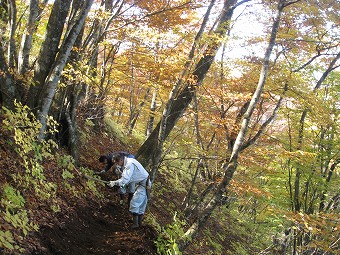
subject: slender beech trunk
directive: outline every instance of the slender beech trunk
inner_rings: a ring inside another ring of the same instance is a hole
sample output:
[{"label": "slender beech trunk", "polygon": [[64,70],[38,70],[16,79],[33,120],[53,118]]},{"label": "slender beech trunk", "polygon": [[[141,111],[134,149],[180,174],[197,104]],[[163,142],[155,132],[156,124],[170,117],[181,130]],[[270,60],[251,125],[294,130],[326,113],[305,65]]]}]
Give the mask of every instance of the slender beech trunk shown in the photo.
[{"label": "slender beech trunk", "polygon": [[[339,158],[332,164],[331,165],[329,171],[326,178],[326,183],[329,183],[334,172],[336,167],[340,164],[340,160]],[[320,199],[321,201],[319,207],[319,212],[327,211],[325,209],[325,207],[326,193],[328,192],[324,191],[323,191]]]},{"label": "slender beech trunk", "polygon": [[[9,73],[9,68],[6,61],[4,49],[3,49],[1,41],[0,42],[0,72],[4,75],[0,75],[0,107],[4,106],[10,109],[14,109],[14,105],[13,103],[16,96],[15,92],[16,92],[15,82],[14,79],[13,74]],[[1,34],[0,37],[1,39]]]},{"label": "slender beech trunk", "polygon": [[[199,124],[198,110],[197,93],[194,93],[193,102],[194,117],[194,121],[195,125],[194,128],[196,135],[196,143],[204,152],[204,148],[200,133]],[[199,171],[204,164],[204,160],[205,159],[201,158],[202,154],[198,160],[197,158],[197,164],[195,172],[191,182],[191,184],[183,203],[186,209],[188,207],[191,201],[192,192],[196,182],[198,175]]]},{"label": "slender beech trunk", "polygon": [[[77,112],[79,103],[83,94],[83,82],[76,82],[72,80],[70,85],[65,88],[63,99],[59,101],[60,107],[60,116],[66,120],[67,126],[68,138],[67,145],[70,152],[77,166],[79,163],[78,141],[77,126]],[[68,62],[72,65],[76,66],[81,57],[78,51],[72,50],[69,57]],[[76,14],[79,9],[81,9],[82,3],[83,0],[74,0],[72,4],[71,15],[72,16],[71,20],[74,20]],[[82,45],[82,39],[84,32],[85,27],[84,24],[74,44],[73,49],[81,49]],[[72,25],[69,24],[67,30],[67,31],[71,31]],[[66,128],[65,126],[61,129]]]},{"label": "slender beech trunk", "polygon": [[270,55],[274,46],[280,22],[281,15],[284,8],[286,0],[281,0],[278,5],[277,13],[273,25],[269,43],[265,55],[259,79],[257,87],[254,93],[247,110],[244,114],[242,124],[233,147],[232,153],[228,162],[224,167],[224,176],[222,181],[218,185],[214,196],[194,222],[178,242],[178,244],[181,250],[185,249],[191,241],[197,235],[199,231],[205,224],[217,206],[218,206],[223,194],[228,186],[237,168],[239,154],[242,148],[245,137],[249,127],[249,123],[258,101],[259,101],[265,83],[269,68]]},{"label": "slender beech trunk", "polygon": [[37,27],[37,23],[40,21],[41,17],[42,10],[46,4],[48,0],[45,0],[41,3],[39,3],[39,0],[30,0],[29,9],[29,13],[28,20],[26,26],[25,32],[23,33],[20,50],[18,56],[18,73],[22,75],[26,73],[28,71],[29,67],[29,58],[32,46],[33,36],[33,35],[36,31]]},{"label": "slender beech trunk", "polygon": [[132,116],[132,118],[129,123],[129,127],[128,134],[132,134],[132,132],[135,126],[142,109],[149,96],[150,92],[150,88],[148,88],[145,93],[144,98],[134,109]]},{"label": "slender beech trunk", "polygon": [[[184,70],[180,78],[178,83],[174,86],[172,91],[171,91],[169,99],[163,113],[161,120],[157,126],[159,129],[151,134],[149,138],[153,136],[156,137],[155,144],[153,152],[149,156],[152,160],[152,170],[151,181],[155,179],[163,152],[163,145],[169,134],[192,100],[194,94],[198,86],[200,86],[208,71],[213,61],[219,46],[219,42],[213,41],[207,48],[202,58],[201,58],[191,76],[192,80],[187,81],[184,90],[176,97],[182,83],[182,80],[186,75],[191,64],[190,61],[186,62]],[[199,31],[195,38],[194,43],[189,54],[189,60],[193,60],[194,53],[196,49],[196,45],[200,39],[207,24],[210,14],[212,8],[216,0],[212,0],[208,8]],[[215,32],[219,37],[223,37],[229,28],[229,24],[225,24],[224,21],[230,20],[232,15],[228,7],[228,11],[224,12],[219,21],[219,25]],[[141,148],[143,147],[144,143]]]},{"label": "slender beech trunk", "polygon": [[[294,211],[296,212],[300,212],[301,208],[300,193],[300,179],[302,172],[301,168],[297,167],[296,170],[295,174],[294,189],[294,197],[293,195],[294,200],[293,205],[294,203]],[[329,74],[332,70],[337,67],[336,63],[340,57],[340,51],[336,56],[330,63],[328,67],[321,77],[320,78],[317,83],[313,89],[313,93],[317,93],[316,92],[320,87]],[[304,134],[304,126],[306,119],[308,111],[307,109],[304,109],[301,115],[299,123],[298,140],[298,145],[297,150],[302,150],[303,146]]]},{"label": "slender beech trunk", "polygon": [[9,18],[8,22],[9,34],[8,56],[8,67],[14,69],[16,62],[16,53],[15,36],[17,24],[17,17],[16,19],[17,11],[16,4],[15,0],[8,0],[8,13]]},{"label": "slender beech trunk", "polygon": [[[302,172],[301,168],[297,167],[296,170],[295,174],[294,187],[293,203],[294,207],[294,212],[300,212],[302,203],[300,197],[300,179]],[[335,57],[330,63],[327,69],[326,70],[320,78],[317,83],[313,89],[313,93],[317,93],[316,92],[320,87],[331,71],[338,67],[336,64],[340,57],[340,52],[338,52],[338,53]],[[308,111],[308,109],[304,109],[302,113],[300,118],[299,125],[298,145],[297,150],[302,150],[303,146],[304,134],[304,126],[306,119]],[[301,236],[297,231],[298,230],[294,230],[293,249],[293,255],[299,254],[298,253],[297,248],[298,245],[301,245],[302,241]]]},{"label": "slender beech trunk", "polygon": [[[212,0],[210,5],[206,13],[200,29],[196,37],[190,52],[188,60],[184,66],[184,70],[176,85],[173,88],[169,96],[168,102],[163,112],[162,118],[153,131],[136,153],[136,157],[145,165],[152,165],[152,174],[151,179],[154,180],[156,175],[159,163],[162,153],[162,147],[164,142],[180,117],[187,108],[192,99],[192,94],[202,82],[213,61],[218,48],[218,43],[216,42],[209,45],[204,55],[200,60],[192,74],[193,82],[186,82],[185,86],[180,92],[179,89],[183,82],[184,77],[186,77],[198,43],[206,26],[210,13],[211,9],[216,0]],[[230,13],[225,11],[221,18],[220,26],[215,30],[215,34],[221,36],[225,35],[225,31],[228,27],[227,20],[230,20],[232,12]]]},{"label": "slender beech trunk", "polygon": [[[14,77],[13,72],[10,72],[10,68],[6,59],[4,44],[3,36],[6,32],[0,26],[0,73],[3,75],[0,75],[0,107],[4,106],[10,109],[14,109],[14,103],[13,105],[14,100],[16,97],[16,90]],[[10,29],[11,29],[10,22],[6,17],[10,17],[9,9],[8,5],[5,4],[7,3],[0,2],[0,6],[3,10],[7,11],[7,15],[2,15],[1,17],[3,22],[8,24],[9,28]]]},{"label": "slender beech trunk", "polygon": [[[200,155],[198,159],[197,160],[197,166],[189,188],[187,194],[184,199],[183,203],[181,203],[185,205],[185,215],[188,217],[197,207],[199,205],[204,201],[206,194],[208,194],[211,190],[212,189],[208,189],[203,192],[199,197],[199,199],[194,207],[191,206],[191,199],[194,188],[195,185],[200,172],[201,170],[201,175],[205,174],[204,175],[204,179],[206,175],[205,171],[207,163],[206,164],[206,160],[205,155]],[[193,103],[194,115],[194,119],[195,127],[194,127],[196,135],[196,142],[197,146],[199,146],[202,151],[208,151],[215,137],[215,131],[213,134],[207,146],[205,148],[204,146],[200,132],[199,123],[198,108],[197,93],[195,93],[193,98],[194,104]],[[208,176],[211,177],[211,173],[208,169]],[[211,180],[211,178],[208,179]]]},{"label": "slender beech trunk", "polygon": [[197,164],[194,175],[192,178],[190,187],[182,203],[183,206],[184,204],[184,211],[187,211],[187,209],[189,206],[191,202],[191,199],[193,191],[194,186],[195,186],[199,171],[201,169],[201,165],[203,160],[201,159],[199,159]]},{"label": "slender beech trunk", "polygon": [[148,119],[146,131],[146,137],[149,137],[152,131],[154,123],[155,116],[155,112],[157,105],[157,103],[156,98],[157,100],[158,87],[154,88],[151,102],[150,111],[149,119]]}]

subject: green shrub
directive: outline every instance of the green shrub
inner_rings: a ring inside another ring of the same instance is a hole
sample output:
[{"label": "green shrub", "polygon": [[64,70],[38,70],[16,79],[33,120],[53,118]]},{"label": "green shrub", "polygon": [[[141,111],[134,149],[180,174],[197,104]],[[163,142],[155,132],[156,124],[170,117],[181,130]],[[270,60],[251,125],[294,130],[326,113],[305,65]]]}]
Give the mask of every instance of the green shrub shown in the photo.
[{"label": "green shrub", "polygon": [[[3,188],[0,205],[1,205],[0,216],[3,220],[9,224],[12,229],[14,228],[18,230],[25,236],[27,235],[29,231],[38,230],[38,226],[29,221],[28,217],[27,212],[24,208],[25,200],[18,190],[6,183]],[[0,230],[0,248],[4,248],[9,250],[11,252],[15,251],[23,252],[23,249],[19,246],[15,244],[15,240],[13,232],[11,229],[7,230],[3,229],[5,230]]]},{"label": "green shrub", "polygon": [[158,236],[155,242],[157,249],[157,253],[161,255],[179,255],[183,254],[180,251],[176,242],[180,237],[184,235],[183,227],[185,223],[179,220],[178,220],[175,212],[173,223],[161,228],[161,231]]},{"label": "green shrub", "polygon": [[[18,189],[33,191],[32,196],[36,196],[40,200],[48,200],[55,201],[57,188],[56,183],[48,182],[45,174],[45,170],[41,162],[45,159],[54,157],[53,152],[58,146],[53,140],[44,140],[38,143],[37,139],[41,125],[29,108],[14,101],[15,109],[16,110],[12,111],[4,107],[2,109],[2,113],[4,117],[2,124],[3,129],[8,131],[11,138],[6,141],[12,146],[14,151],[17,152],[18,160],[22,165],[23,172],[19,167],[12,175],[13,182],[11,185],[4,183],[1,199],[0,221],[6,223],[7,229],[0,229],[0,247],[8,250],[9,253],[21,253],[23,250],[16,242],[23,239],[30,231],[38,231],[38,226],[32,223],[25,208],[25,200]],[[56,123],[50,116],[48,119],[48,130],[49,134],[53,134],[56,130]]]}]

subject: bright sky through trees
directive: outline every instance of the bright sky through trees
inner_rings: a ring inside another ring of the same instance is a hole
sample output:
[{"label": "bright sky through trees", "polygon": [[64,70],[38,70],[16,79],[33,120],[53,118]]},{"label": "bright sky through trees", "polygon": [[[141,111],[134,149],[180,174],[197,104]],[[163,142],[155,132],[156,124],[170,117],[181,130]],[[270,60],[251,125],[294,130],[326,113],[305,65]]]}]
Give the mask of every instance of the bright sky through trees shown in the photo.
[{"label": "bright sky through trees", "polygon": [[254,4],[251,8],[247,7],[240,7],[235,10],[235,14],[236,20],[235,20],[231,30],[230,36],[232,40],[228,41],[227,45],[227,49],[225,53],[226,57],[236,58],[240,58],[244,55],[254,54],[259,57],[263,57],[264,51],[257,48],[252,45],[247,45],[245,39],[248,39],[253,36],[258,36],[263,35],[263,30],[264,28],[261,20],[264,16],[265,11],[263,10],[263,6]]}]

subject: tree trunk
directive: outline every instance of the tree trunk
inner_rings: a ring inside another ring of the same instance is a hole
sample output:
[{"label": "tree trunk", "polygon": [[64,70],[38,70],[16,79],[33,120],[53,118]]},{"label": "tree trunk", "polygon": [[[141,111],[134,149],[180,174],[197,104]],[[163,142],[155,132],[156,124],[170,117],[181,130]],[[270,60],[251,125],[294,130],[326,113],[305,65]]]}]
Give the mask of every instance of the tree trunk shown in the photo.
[{"label": "tree trunk", "polygon": [[[294,206],[294,210],[295,212],[299,212],[301,208],[300,193],[300,184],[301,170],[298,166],[295,173],[294,190],[294,203],[293,201]],[[336,56],[330,63],[327,69],[320,78],[317,83],[313,89],[314,94],[318,89],[319,89],[321,85],[327,77],[329,73],[337,67],[336,63],[340,57],[340,51]],[[300,124],[299,128],[298,145],[297,150],[302,150],[303,145],[304,133],[304,126],[306,119],[308,110],[304,109],[300,118],[299,124]]]},{"label": "tree trunk", "polygon": [[[326,183],[329,183],[333,175],[334,171],[336,168],[340,163],[340,158],[339,158],[335,160],[335,162],[331,164],[329,171],[326,178]],[[326,195],[327,191],[323,191],[321,195],[319,208],[319,212],[326,212],[325,207]]]},{"label": "tree trunk", "polygon": [[[0,73],[3,75],[0,75],[0,107],[4,106],[10,109],[14,109],[14,101],[16,97],[16,89],[14,77],[13,73],[11,72],[6,59],[5,50],[5,45],[2,37],[7,32],[1,28],[6,28],[1,26],[0,26]],[[10,13],[9,7],[7,1],[3,2],[0,2],[0,8],[7,12],[6,14],[0,16],[0,17],[4,24],[8,24],[10,30],[11,28],[10,23],[9,18],[10,20]]]},{"label": "tree trunk", "polygon": [[16,54],[15,35],[17,25],[17,21],[16,17],[17,13],[16,4],[15,0],[8,0],[8,15],[9,19],[8,21],[9,33],[9,37],[8,56],[8,67],[14,69],[16,60]]},{"label": "tree trunk", "polygon": [[37,24],[41,18],[41,14],[42,10],[46,4],[48,0],[44,0],[42,4],[42,9],[39,5],[39,0],[32,0],[30,1],[29,10],[29,15],[25,31],[23,34],[21,44],[20,50],[18,56],[18,73],[22,75],[26,73],[28,71],[29,67],[29,60],[30,52],[32,47],[33,35],[35,32],[37,28]]},{"label": "tree trunk", "polygon": [[154,123],[155,116],[155,112],[157,105],[157,100],[156,102],[158,89],[156,87],[153,91],[153,94],[151,102],[150,111],[150,115],[147,124],[146,133],[146,137],[149,137],[152,131]]},{"label": "tree trunk", "polygon": [[[70,152],[75,162],[75,166],[79,164],[78,140],[77,125],[77,113],[79,104],[81,99],[84,94],[83,87],[84,89],[84,84],[76,80],[71,80],[67,82],[69,83],[64,92],[65,96],[63,100],[61,100],[60,104],[61,118],[65,119],[67,127],[61,127],[61,131],[66,128],[67,132],[67,145]],[[82,48],[82,40],[84,32],[85,26],[83,25],[80,31],[74,44],[74,49],[79,49],[75,51],[72,49],[68,62],[76,68],[78,62],[81,58],[81,55],[78,50]],[[74,0],[72,3],[71,16],[70,20],[74,20],[78,11],[82,9],[82,0]],[[69,24],[67,29],[68,33],[72,30],[72,26],[73,25]],[[64,121],[60,122],[64,124]]]},{"label": "tree trunk", "polygon": [[[194,101],[193,107],[194,117],[194,124],[195,122],[194,128],[196,135],[196,144],[204,150],[204,148],[200,133],[199,125],[198,110],[197,93],[194,93],[193,101]],[[195,172],[193,178],[192,178],[190,187],[184,200],[183,203],[185,206],[185,210],[189,205],[191,201],[191,198],[194,186],[195,186],[199,171],[204,164],[203,160],[205,159],[201,158],[197,160],[197,164]]]},{"label": "tree trunk", "polygon": [[4,75],[0,75],[0,106],[4,106],[8,108],[9,109],[14,109],[14,105],[13,103],[16,95],[15,91],[16,91],[15,87],[15,83],[13,75],[9,72],[9,68],[6,61],[5,56],[5,54],[2,46],[2,42],[0,40],[0,72]]},{"label": "tree trunk", "polygon": [[129,122],[129,127],[128,134],[132,134],[132,132],[135,126],[140,113],[143,107],[149,96],[150,92],[150,88],[148,88],[145,93],[144,98],[136,107],[134,107],[133,113],[131,117],[132,118]]},{"label": "tree trunk", "polygon": [[45,131],[47,127],[47,117],[56,89],[58,83],[63,69],[66,63],[76,39],[78,36],[82,28],[88,13],[92,5],[93,0],[86,0],[84,8],[81,12],[78,19],[75,23],[63,44],[63,48],[59,52],[57,58],[53,67],[47,80],[45,93],[39,106],[40,111],[39,112],[38,118],[42,126],[39,133],[39,140],[43,139]]},{"label": "tree trunk", "polygon": [[215,182],[211,182],[199,196],[199,197],[195,204],[193,206],[193,204],[186,206],[185,211],[184,209],[184,214],[187,219],[192,218],[194,214],[196,211],[200,211],[202,209],[202,205],[212,190],[215,189],[216,185],[216,183]]},{"label": "tree trunk", "polygon": [[[196,88],[202,83],[212,63],[218,49],[218,42],[214,41],[209,45],[205,51],[203,56],[198,63],[190,78],[186,82],[185,88],[176,96],[182,83],[183,79],[186,75],[190,66],[190,62],[193,58],[196,47],[196,45],[201,37],[206,26],[212,8],[216,0],[213,0],[210,4],[206,13],[202,24],[200,30],[196,36],[195,40],[190,53],[189,54],[189,61],[186,62],[184,70],[181,77],[170,93],[169,99],[163,112],[161,120],[155,129],[137,153],[137,155],[140,155],[140,150],[143,150],[143,146],[151,146],[152,152],[148,153],[143,152],[142,161],[146,165],[151,164],[152,173],[151,177],[151,181],[155,180],[163,151],[163,146],[164,142],[179,119],[187,108],[191,101]],[[228,27],[222,22],[231,19],[231,15],[228,10],[221,16],[219,25],[215,32],[219,37],[223,37]],[[148,145],[149,138],[152,143]]]},{"label": "tree trunk", "polygon": [[114,45],[109,45],[105,44],[103,50],[102,69],[100,74],[96,71],[98,66],[99,47],[100,43],[104,40],[109,27],[117,16],[121,14],[122,7],[125,1],[116,1],[110,0],[106,1],[101,1],[101,8],[104,6],[106,12],[112,14],[106,21],[101,18],[95,19],[89,32],[83,41],[82,47],[86,53],[86,55],[90,55],[87,61],[89,66],[88,73],[89,76],[97,77],[100,75],[99,94],[90,86],[84,83],[82,89],[83,93],[82,95],[84,103],[88,109],[92,109],[85,114],[85,118],[93,119],[96,125],[102,123],[97,120],[102,120],[105,113],[105,101],[111,80],[112,79],[105,79],[112,69],[112,62],[109,66],[109,61],[114,61],[114,56],[118,51],[121,42],[119,42]]},{"label": "tree trunk", "polygon": [[193,177],[192,178],[190,187],[182,203],[183,206],[184,204],[184,211],[186,211],[190,204],[194,186],[195,186],[198,174],[201,167],[200,167],[202,159],[200,159],[197,164],[195,172]]},{"label": "tree trunk", "polygon": [[270,40],[266,51],[257,87],[254,93],[247,110],[243,117],[242,125],[237,136],[228,164],[225,164],[224,169],[224,176],[222,181],[218,185],[216,189],[215,194],[213,198],[208,204],[203,211],[197,218],[187,231],[178,242],[180,249],[184,250],[191,241],[197,235],[199,231],[205,224],[221,200],[222,196],[229,184],[237,168],[239,154],[242,148],[243,142],[249,127],[249,123],[251,119],[253,112],[260,97],[264,86],[266,81],[266,78],[268,73],[270,57],[274,45],[280,22],[281,15],[284,7],[285,7],[285,0],[281,0],[278,5],[278,9],[277,12],[272,29]]},{"label": "tree trunk", "polygon": [[68,145],[71,155],[75,161],[75,165],[78,165],[79,161],[79,156],[77,142],[77,138],[76,131],[77,127],[75,124],[74,119],[73,121],[69,113],[69,112],[66,111],[65,113],[65,117],[68,125],[68,132],[69,136]]},{"label": "tree trunk", "polygon": [[[75,162],[75,166],[79,164],[78,142],[77,123],[77,114],[78,108],[81,98],[83,94],[83,83],[75,80],[71,80],[67,81],[68,85],[63,93],[63,98],[60,102],[60,117],[58,122],[62,124],[59,131],[61,134],[60,138],[63,144],[67,144],[67,146]],[[80,59],[75,56],[77,55],[71,53],[70,60],[71,65],[76,63]],[[81,39],[75,47],[80,48],[77,46],[81,45]],[[81,38],[81,34],[78,38]]]},{"label": "tree trunk", "polygon": [[42,103],[38,101],[40,101],[44,93],[49,93],[44,89],[49,90],[45,86],[45,81],[50,72],[52,67],[56,65],[55,60],[57,54],[59,50],[59,46],[68,12],[70,8],[71,0],[55,0],[53,6],[47,26],[45,37],[44,41],[41,47],[37,60],[37,64],[35,69],[35,73],[33,78],[33,82],[30,87],[28,95],[27,104],[35,111],[37,110],[37,106]]},{"label": "tree trunk", "polygon": [[[219,46],[218,42],[215,41],[208,45],[203,57],[199,61],[190,77],[193,78],[186,82],[185,86],[179,93],[178,91],[184,77],[185,77],[196,49],[197,44],[202,35],[210,14],[211,9],[215,1],[213,0],[210,5],[206,13],[199,32],[196,37],[183,72],[182,76],[174,87],[169,97],[169,99],[161,120],[147,139],[139,149],[135,156],[145,165],[151,165],[153,170],[152,179],[153,180],[157,172],[159,161],[161,157],[163,143],[179,119],[187,108],[192,99],[193,93],[202,82],[210,67],[215,56]],[[220,19],[219,24],[214,33],[220,37],[224,36],[228,28],[228,20],[230,20],[233,12],[232,5],[226,3]],[[236,0],[231,2],[233,3],[237,1]]]}]

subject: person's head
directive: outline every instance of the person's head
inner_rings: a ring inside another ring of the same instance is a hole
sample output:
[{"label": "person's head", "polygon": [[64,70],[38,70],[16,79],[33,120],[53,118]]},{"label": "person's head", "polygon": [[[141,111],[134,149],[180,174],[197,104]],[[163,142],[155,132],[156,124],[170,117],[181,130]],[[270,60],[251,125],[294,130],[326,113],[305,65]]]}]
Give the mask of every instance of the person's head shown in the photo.
[{"label": "person's head", "polygon": [[99,157],[99,162],[101,163],[105,163],[106,164],[108,160],[106,155],[103,155]]},{"label": "person's head", "polygon": [[100,167],[104,168],[105,167],[106,168],[107,163],[108,165],[108,160],[107,156],[103,155],[99,157]]},{"label": "person's head", "polygon": [[113,155],[112,160],[113,164],[117,166],[117,165],[119,166],[123,166],[124,162],[124,155],[120,153],[117,153]]}]

